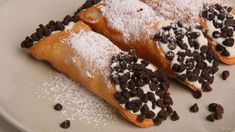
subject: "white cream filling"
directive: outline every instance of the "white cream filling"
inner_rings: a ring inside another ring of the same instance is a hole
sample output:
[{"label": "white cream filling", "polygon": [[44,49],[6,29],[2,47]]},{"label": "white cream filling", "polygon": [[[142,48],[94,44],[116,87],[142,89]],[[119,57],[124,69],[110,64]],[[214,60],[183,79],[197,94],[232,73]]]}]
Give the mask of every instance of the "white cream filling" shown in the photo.
[{"label": "white cream filling", "polygon": [[[208,44],[208,40],[204,37],[203,33],[198,29],[194,28],[191,30],[194,32],[199,32],[201,34],[196,40],[198,41],[200,46],[199,49],[196,50],[189,45],[189,41],[185,34],[184,38],[182,39],[183,41],[183,42],[187,44],[189,50],[194,51],[198,51],[200,54],[200,47],[201,47],[205,45],[207,46]],[[158,41],[156,43],[160,45],[162,49],[165,54],[169,51],[172,51],[174,54],[175,55],[172,61],[171,62],[171,68],[173,64],[180,64],[177,60],[178,56],[177,53],[183,50],[177,45],[175,50],[171,50],[166,46],[169,44],[163,44],[162,42]],[[160,23],[159,21],[159,25],[160,33],[162,30],[160,28],[165,27],[171,25],[172,21],[161,21]],[[201,89],[201,85],[198,81],[194,82],[192,82],[187,79],[186,78],[186,82],[193,85],[198,88]],[[169,36],[175,36],[173,29],[170,29],[168,33],[171,35]],[[185,64],[186,60],[192,58],[194,57],[192,57],[186,56],[183,63]],[[206,60],[204,62],[208,63],[207,64],[207,66],[212,66],[213,64]],[[186,74],[186,68],[183,72],[177,74],[179,75]],[[178,29],[182,29],[184,33],[186,33],[186,29],[178,27]],[[195,67],[197,63],[195,63],[194,65]],[[201,73],[201,70],[200,71]]]}]

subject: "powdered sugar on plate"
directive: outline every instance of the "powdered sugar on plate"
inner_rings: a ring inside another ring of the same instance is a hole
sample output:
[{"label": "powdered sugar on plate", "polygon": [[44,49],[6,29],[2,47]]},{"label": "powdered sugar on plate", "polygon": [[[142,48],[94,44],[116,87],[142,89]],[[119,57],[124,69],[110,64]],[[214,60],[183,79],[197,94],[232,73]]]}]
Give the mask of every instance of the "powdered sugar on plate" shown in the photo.
[{"label": "powdered sugar on plate", "polygon": [[54,104],[59,103],[63,105],[63,109],[61,112],[61,116],[67,119],[72,120],[78,119],[83,121],[87,124],[92,124],[93,126],[98,128],[103,127],[109,124],[116,123],[118,123],[118,112],[98,97],[94,95],[90,92],[88,91],[80,85],[72,81],[66,76],[62,74],[56,72],[53,72],[49,73],[49,79],[44,82],[39,88],[36,92],[39,98],[48,99]]},{"label": "powdered sugar on plate", "polygon": [[203,10],[203,5],[206,4],[215,4],[213,3],[229,4],[230,6],[231,2],[228,0],[140,0],[144,2],[154,9],[154,10],[157,15],[157,16],[161,16],[168,20],[181,20],[185,22],[195,22],[198,20],[199,16],[201,10]]},{"label": "powdered sugar on plate", "polygon": [[101,10],[103,14],[107,19],[109,25],[116,30],[122,33],[124,39],[128,41],[132,41],[138,39],[140,39],[141,35],[148,33],[147,35],[152,33],[151,31],[153,30],[151,25],[157,20],[161,20],[163,18],[161,17],[157,17],[154,12],[149,6],[142,2],[138,0],[104,0],[101,4]]}]

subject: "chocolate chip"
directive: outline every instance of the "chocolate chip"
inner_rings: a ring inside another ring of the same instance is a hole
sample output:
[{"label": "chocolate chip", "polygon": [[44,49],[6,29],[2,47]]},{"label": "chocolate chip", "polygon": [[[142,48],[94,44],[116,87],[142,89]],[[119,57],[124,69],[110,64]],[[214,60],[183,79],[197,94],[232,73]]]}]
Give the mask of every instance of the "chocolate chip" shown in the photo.
[{"label": "chocolate chip", "polygon": [[121,85],[126,84],[129,78],[127,76],[123,75],[119,77],[119,81]]},{"label": "chocolate chip", "polygon": [[147,105],[145,103],[141,108],[140,110],[142,114],[146,115],[149,111],[149,109]]},{"label": "chocolate chip", "polygon": [[164,91],[167,91],[169,87],[170,86],[166,83],[161,82],[163,83],[159,84],[159,88]]},{"label": "chocolate chip", "polygon": [[155,115],[155,113],[151,111],[149,111],[146,115],[147,120],[148,119],[152,119]]},{"label": "chocolate chip", "polygon": [[181,70],[181,68],[179,64],[173,64],[172,69],[174,72],[180,72]]},{"label": "chocolate chip", "polygon": [[127,102],[125,105],[125,108],[128,110],[132,110],[134,106],[135,105],[131,102]]},{"label": "chocolate chip", "polygon": [[230,12],[234,9],[232,7],[228,7],[227,10],[229,12]]},{"label": "chocolate chip", "polygon": [[24,48],[29,48],[33,46],[33,41],[30,37],[26,37],[26,39],[21,43],[21,47]]},{"label": "chocolate chip", "polygon": [[204,81],[203,83],[202,81],[202,87],[203,91],[208,92],[212,91],[212,89],[209,84],[209,83]]},{"label": "chocolate chip", "polygon": [[172,114],[174,111],[171,106],[168,106],[166,107],[168,115]]},{"label": "chocolate chip", "polygon": [[114,94],[114,98],[117,100],[119,100],[119,98],[121,95],[121,93],[119,92],[115,92]]},{"label": "chocolate chip", "polygon": [[39,41],[40,39],[37,35],[37,33],[34,33],[30,36],[33,41]]},{"label": "chocolate chip", "polygon": [[145,118],[145,115],[142,114],[137,116],[137,120],[140,122],[143,122]]},{"label": "chocolate chip", "polygon": [[222,119],[223,115],[220,113],[214,113],[214,117],[217,121],[218,120]]},{"label": "chocolate chip", "polygon": [[199,110],[199,108],[196,102],[195,104],[194,104],[190,107],[190,111],[194,113],[198,112]]},{"label": "chocolate chip", "polygon": [[215,120],[215,116],[213,112],[212,114],[208,115],[206,119],[209,121],[214,122]]},{"label": "chocolate chip", "polygon": [[163,43],[167,43],[168,41],[168,36],[163,32],[161,35],[160,41]]},{"label": "chocolate chip", "polygon": [[142,102],[147,103],[148,99],[148,96],[145,94],[140,97],[140,98]]},{"label": "chocolate chip", "polygon": [[203,16],[201,17],[207,18],[208,12],[205,10],[203,10],[201,14]]},{"label": "chocolate chip", "polygon": [[220,13],[217,15],[218,19],[223,21],[225,17],[225,14],[224,13]]},{"label": "chocolate chip", "polygon": [[225,23],[226,26],[230,26],[234,27],[235,25],[235,20],[231,19],[227,19],[226,18]]},{"label": "chocolate chip", "polygon": [[179,120],[179,117],[176,111],[174,111],[171,117],[171,120],[174,121]]},{"label": "chocolate chip", "polygon": [[218,105],[217,103],[212,103],[208,105],[208,110],[211,112],[215,112],[215,110]]},{"label": "chocolate chip", "polygon": [[222,42],[223,44],[223,45],[231,47],[234,45],[234,39],[232,38],[228,38],[226,39]]},{"label": "chocolate chip", "polygon": [[230,54],[225,48],[225,50],[221,52],[221,55],[226,57],[230,56]]},{"label": "chocolate chip", "polygon": [[158,85],[156,83],[152,82],[149,84],[149,87],[152,91],[156,91],[158,89]]},{"label": "chocolate chip", "polygon": [[234,18],[232,14],[227,14],[226,17],[228,19],[233,19]]},{"label": "chocolate chip", "polygon": [[214,31],[212,34],[213,37],[215,38],[219,38],[221,35],[219,31]]},{"label": "chocolate chip", "polygon": [[194,98],[197,99],[201,98],[202,94],[201,91],[197,90],[199,91],[196,91],[192,92]]},{"label": "chocolate chip", "polygon": [[172,51],[168,51],[166,54],[166,58],[171,61],[172,61],[175,55],[174,54]]},{"label": "chocolate chip", "polygon": [[176,48],[176,43],[172,42],[169,42],[167,46],[170,50],[175,50]]},{"label": "chocolate chip", "polygon": [[167,115],[166,111],[162,110],[161,109],[157,115],[160,119],[165,120],[167,119]]},{"label": "chocolate chip", "polygon": [[233,31],[234,33],[233,28],[228,28],[227,33],[228,37],[233,37]]},{"label": "chocolate chip", "polygon": [[208,20],[210,21],[214,19],[215,17],[215,15],[213,14],[208,14],[207,17]]},{"label": "chocolate chip", "polygon": [[169,96],[167,96],[163,98],[163,102],[167,105],[173,105],[173,101],[171,97]]},{"label": "chocolate chip", "polygon": [[171,28],[171,26],[165,26],[167,27],[162,27],[163,30],[165,30],[169,31]]},{"label": "chocolate chip", "polygon": [[128,100],[123,96],[121,96],[117,99],[119,99],[119,103],[122,104],[126,103]]},{"label": "chocolate chip", "polygon": [[151,101],[155,100],[155,96],[152,92],[148,92],[147,94],[149,102],[150,101]]},{"label": "chocolate chip", "polygon": [[215,9],[217,9],[219,11],[224,8],[219,4],[217,2],[215,5]]},{"label": "chocolate chip", "polygon": [[224,112],[224,108],[220,105],[218,104],[215,109],[215,113],[223,114]]},{"label": "chocolate chip", "polygon": [[137,90],[137,95],[138,97],[142,97],[144,93],[145,92],[141,89],[139,88],[135,89]]},{"label": "chocolate chip", "polygon": [[54,107],[54,108],[56,111],[60,111],[64,108],[63,107],[61,104],[57,103]]},{"label": "chocolate chip", "polygon": [[123,90],[121,93],[121,95],[127,99],[129,99],[131,97],[129,91],[127,90]]},{"label": "chocolate chip", "polygon": [[60,127],[64,129],[66,129],[70,127],[70,121],[68,120],[66,120],[60,124]]},{"label": "chocolate chip", "polygon": [[50,35],[51,34],[51,30],[46,27],[44,27],[42,28],[44,36],[46,36],[46,37]]},{"label": "chocolate chip", "polygon": [[160,99],[159,98],[156,102],[156,105],[161,108],[165,105],[164,104],[162,100]]},{"label": "chocolate chip", "polygon": [[220,52],[224,51],[225,49],[222,45],[218,44],[216,46],[216,50]]},{"label": "chocolate chip", "polygon": [[193,32],[192,31],[191,36],[192,39],[196,39],[201,35],[200,32]]},{"label": "chocolate chip", "polygon": [[162,120],[158,117],[156,117],[153,121],[156,126],[157,124],[157,126],[161,124]]},{"label": "chocolate chip", "polygon": [[160,40],[161,38],[161,32],[159,32],[155,34],[153,39],[156,41]]},{"label": "chocolate chip", "polygon": [[210,85],[211,84],[214,82],[214,76],[210,77],[208,81]]},{"label": "chocolate chip", "polygon": [[223,71],[222,74],[222,79],[225,80],[229,77],[230,74],[229,71]]}]

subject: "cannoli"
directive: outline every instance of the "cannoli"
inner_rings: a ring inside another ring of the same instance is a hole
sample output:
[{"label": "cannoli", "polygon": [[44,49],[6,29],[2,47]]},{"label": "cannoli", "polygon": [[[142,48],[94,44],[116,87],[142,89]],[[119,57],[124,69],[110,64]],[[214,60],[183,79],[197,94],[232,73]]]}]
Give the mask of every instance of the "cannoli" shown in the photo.
[{"label": "cannoli", "polygon": [[[71,26],[67,26],[60,31],[54,33],[49,36],[45,32],[43,37],[35,42],[29,38],[22,42],[21,46],[29,51],[36,59],[48,62],[59,71],[67,75],[75,81],[85,86],[87,89],[103,99],[120,112],[122,116],[139,127],[149,127],[154,125],[158,125],[170,115],[174,112],[171,106],[173,102],[168,92],[169,84],[168,80],[164,73],[144,59],[137,58],[134,49],[127,53],[121,50],[105,37],[92,31],[87,25],[80,21],[76,23],[71,23]],[[45,26],[41,26],[40,30],[46,28]]]},{"label": "cannoli", "polygon": [[166,72],[168,76],[175,78],[192,90],[196,92],[200,90],[208,91],[212,90],[210,86],[213,82],[214,78],[214,74],[218,71],[218,59],[208,45],[208,42],[203,33],[200,26],[194,27],[185,25],[180,22],[175,22],[167,21],[155,15],[154,11],[148,6],[142,2],[137,0],[104,0],[88,9],[82,11],[78,14],[82,20],[90,26],[96,31],[107,37],[123,50],[135,49],[138,55],[143,58],[148,60],[159,68]]},{"label": "cannoli", "polygon": [[230,4],[229,0],[140,0],[150,6],[154,11],[155,11],[156,15],[164,17],[164,19],[169,20],[177,20],[181,21],[185,23],[197,23],[200,17],[200,13],[203,8],[204,4],[213,4],[217,3],[224,4]]},{"label": "cannoli", "polygon": [[220,5],[221,4],[215,4],[213,5],[207,5],[201,14],[202,18],[200,22],[200,23],[207,32],[208,41],[209,40],[213,50],[217,55],[222,62],[226,64],[235,64],[235,49],[234,42],[235,36],[234,38],[235,21],[234,16],[235,18],[235,11],[233,7]]}]

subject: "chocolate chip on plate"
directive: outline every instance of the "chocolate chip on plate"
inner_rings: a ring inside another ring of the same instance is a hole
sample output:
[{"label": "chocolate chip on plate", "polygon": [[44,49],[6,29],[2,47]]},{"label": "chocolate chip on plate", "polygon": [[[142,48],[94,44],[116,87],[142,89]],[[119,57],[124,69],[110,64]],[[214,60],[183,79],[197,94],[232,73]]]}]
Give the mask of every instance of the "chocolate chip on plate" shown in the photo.
[{"label": "chocolate chip on plate", "polygon": [[68,120],[66,120],[60,124],[60,127],[66,129],[70,127],[70,121]]},{"label": "chocolate chip on plate", "polygon": [[194,104],[190,107],[190,111],[194,113],[198,112],[199,110],[199,108],[196,102],[195,104]]},{"label": "chocolate chip on plate", "polygon": [[56,111],[60,111],[64,108],[63,107],[60,103],[57,103],[54,107],[54,108]]},{"label": "chocolate chip on plate", "polygon": [[222,74],[222,79],[225,80],[229,77],[230,74],[229,71],[223,71]]},{"label": "chocolate chip on plate", "polygon": [[174,111],[171,117],[171,120],[174,121],[179,120],[179,117],[176,111]]},{"label": "chocolate chip on plate", "polygon": [[209,115],[208,115],[206,119],[211,122],[214,122],[215,120],[215,114],[213,113]]},{"label": "chocolate chip on plate", "polygon": [[193,97],[196,99],[197,99],[201,98],[202,94],[202,92],[198,90],[199,91],[194,92],[196,91],[192,92]]}]

